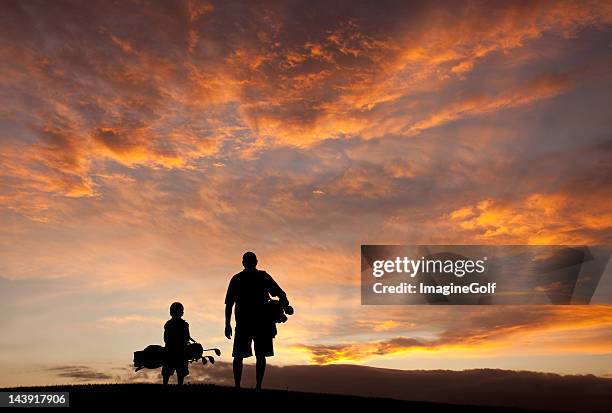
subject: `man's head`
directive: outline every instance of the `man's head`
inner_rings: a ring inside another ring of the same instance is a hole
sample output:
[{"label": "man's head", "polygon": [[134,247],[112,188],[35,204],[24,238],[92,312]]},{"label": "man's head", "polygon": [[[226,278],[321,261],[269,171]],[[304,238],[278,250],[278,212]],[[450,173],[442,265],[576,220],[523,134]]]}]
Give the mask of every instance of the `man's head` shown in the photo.
[{"label": "man's head", "polygon": [[175,302],[171,304],[170,309],[170,314],[172,318],[180,318],[182,317],[184,313],[184,309],[183,305],[179,302]]},{"label": "man's head", "polygon": [[255,254],[255,253],[249,251],[244,254],[242,259],[242,263],[245,269],[255,269],[257,265],[257,258]]}]

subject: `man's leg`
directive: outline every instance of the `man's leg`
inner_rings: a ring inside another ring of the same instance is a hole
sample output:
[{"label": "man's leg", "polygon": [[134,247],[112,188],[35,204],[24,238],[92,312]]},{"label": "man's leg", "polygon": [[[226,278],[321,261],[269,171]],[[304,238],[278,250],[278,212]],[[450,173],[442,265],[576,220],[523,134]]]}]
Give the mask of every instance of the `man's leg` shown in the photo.
[{"label": "man's leg", "polygon": [[256,389],[261,390],[266,367],[266,357],[274,355],[273,346],[273,337],[267,334],[267,331],[255,336],[254,343],[255,347],[256,365]]},{"label": "man's leg", "polygon": [[243,368],[243,358],[241,357],[234,357],[233,362],[233,371],[235,383],[235,388],[240,388],[242,372]]},{"label": "man's leg", "polygon": [[166,385],[168,384],[169,380],[169,376],[165,374],[162,375],[163,379],[163,384]]},{"label": "man's leg", "polygon": [[266,357],[264,356],[257,356],[256,359],[256,388],[257,390],[261,390],[263,379],[265,373],[266,365]]},{"label": "man's leg", "polygon": [[184,381],[184,377],[186,377],[180,374],[177,374],[177,384],[179,385],[183,385]]}]

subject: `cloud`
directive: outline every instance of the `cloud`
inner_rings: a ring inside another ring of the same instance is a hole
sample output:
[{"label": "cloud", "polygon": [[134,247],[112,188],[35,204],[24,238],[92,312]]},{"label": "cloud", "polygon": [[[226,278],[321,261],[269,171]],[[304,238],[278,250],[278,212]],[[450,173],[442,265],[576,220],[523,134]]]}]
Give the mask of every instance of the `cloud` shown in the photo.
[{"label": "cloud", "polygon": [[141,324],[145,323],[160,326],[164,324],[166,320],[162,318],[156,317],[145,316],[136,314],[130,314],[132,315],[114,316],[105,317],[99,320],[99,323],[104,326],[109,327],[131,323],[136,323]]},{"label": "cloud", "polygon": [[[535,343],[531,349],[601,354],[608,325],[597,308],[589,308],[602,331],[581,319],[565,329],[546,309],[529,309],[534,324],[486,307],[482,323],[500,336],[477,330],[474,311],[431,308],[408,317],[400,311],[382,313],[359,305],[359,243],[479,243],[608,242],[610,216],[609,63],[610,6],[605,2],[446,4],[407,3],[259,4],[234,2],[112,3],[96,1],[45,8],[31,3],[3,2],[0,95],[0,273],[12,281],[78,280],[78,288],[52,292],[72,299],[33,302],[26,289],[15,294],[25,311],[8,316],[9,357],[41,354],[23,344],[24,337],[42,338],[42,330],[24,336],[19,320],[40,316],[49,332],[57,327],[75,334],[49,336],[49,346],[68,361],[95,352],[113,359],[160,337],[150,325],[166,315],[168,303],[179,298],[193,308],[195,331],[217,341],[222,330],[222,302],[228,277],[240,270],[241,253],[255,249],[262,265],[287,289],[298,314],[283,328],[282,363],[307,361],[315,349],[323,360],[339,352],[366,360],[435,351],[451,347],[471,357],[494,350],[486,346],[499,344],[501,356],[522,352],[507,344],[524,330]],[[99,319],[114,328],[91,328]],[[89,309],[74,314],[75,300]],[[80,344],[63,341],[66,336],[78,337]],[[453,325],[465,326],[465,334],[452,330]]]},{"label": "cloud", "polygon": [[78,382],[85,382],[104,381],[112,379],[113,377],[105,373],[96,370],[90,367],[77,365],[70,365],[64,366],[51,367],[46,370],[59,377],[72,380]]},{"label": "cloud", "polygon": [[478,115],[503,109],[526,105],[532,102],[554,96],[564,91],[568,87],[569,81],[567,75],[553,75],[544,75],[530,81],[526,85],[521,85],[514,90],[508,90],[503,92],[498,96],[493,97],[480,95],[468,97],[468,98],[458,102],[452,103],[447,107],[428,115],[426,119],[417,121],[401,131],[409,135],[418,133],[426,129],[432,128],[461,118]]},{"label": "cloud", "polygon": [[598,205],[602,205],[608,202],[607,197],[593,204],[591,198],[587,203],[571,197],[564,193],[543,194],[539,193],[534,193],[521,200],[512,202],[502,202],[491,199],[483,200],[473,206],[463,207],[451,212],[450,217],[451,221],[456,222],[463,230],[476,232],[482,240],[492,239],[508,241],[519,240],[532,244],[591,243],[597,241],[583,231],[593,229],[606,233],[612,226],[612,216],[608,211],[600,209]]},{"label": "cloud", "polygon": [[[136,23],[128,20],[139,5],[123,5],[123,11],[101,3],[59,7],[52,12],[11,2],[3,7],[12,18],[2,31],[8,46],[3,48],[5,105],[4,117],[14,122],[13,134],[3,129],[5,144],[12,148],[21,138],[36,143],[17,155],[29,170],[15,176],[27,181],[37,176],[35,164],[44,164],[55,181],[46,185],[46,190],[74,197],[95,195],[97,191],[91,177],[109,159],[130,167],[194,168],[199,159],[218,156],[224,146],[244,153],[280,145],[307,147],[330,138],[378,138],[390,133],[412,135],[457,119],[523,105],[562,93],[572,85],[564,74],[541,74],[521,83],[521,79],[499,87],[497,95],[471,94],[457,101],[452,92],[474,71],[495,53],[508,53],[548,34],[567,39],[588,27],[603,28],[611,22],[609,7],[589,2],[558,2],[552,5],[543,3],[527,7],[519,3],[490,4],[486,13],[458,5],[444,9],[435,5],[396,5],[354,8],[343,5],[327,10],[319,9],[319,16],[288,12],[283,5],[250,5],[177,2],[169,13],[154,2]],[[235,15],[241,15],[247,24],[238,24]],[[79,23],[66,28],[61,22],[68,21]],[[163,25],[164,34],[154,31]],[[20,27],[31,28],[25,35]]]},{"label": "cloud", "polygon": [[[612,324],[608,306],[596,307],[580,310],[550,307],[533,307],[526,307],[519,313],[493,308],[483,311],[464,314],[462,318],[446,326],[445,330],[430,338],[396,336],[388,339],[370,342],[362,340],[346,344],[298,345],[295,349],[309,351],[313,363],[322,364],[335,362],[368,360],[374,357],[398,354],[405,354],[415,351],[478,351],[497,350],[517,345],[522,341],[534,341],[534,338],[546,336],[549,332],[570,331],[589,331],[595,328],[594,335],[588,335],[583,339],[578,338],[569,345],[547,343],[547,352],[584,351],[601,351],[610,344],[610,338],[606,331]],[[396,331],[407,328],[400,315],[395,320]],[[445,316],[452,316],[449,311],[445,314],[437,314],[438,322]],[[530,352],[539,352],[538,345],[532,345]],[[418,329],[421,323],[417,322],[412,328]],[[386,330],[393,333],[393,327]],[[419,317],[413,317],[409,319],[413,321]]]}]

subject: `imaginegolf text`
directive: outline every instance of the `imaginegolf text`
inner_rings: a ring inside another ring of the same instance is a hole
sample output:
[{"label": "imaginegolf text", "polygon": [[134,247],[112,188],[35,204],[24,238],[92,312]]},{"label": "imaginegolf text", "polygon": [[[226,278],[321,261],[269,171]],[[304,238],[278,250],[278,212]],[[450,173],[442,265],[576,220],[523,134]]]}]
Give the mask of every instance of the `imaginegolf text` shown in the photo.
[{"label": "imaginegolf text", "polygon": [[484,284],[476,283],[472,283],[468,285],[455,285],[452,283],[448,285],[429,285],[421,283],[418,284],[418,289],[415,285],[404,282],[396,285],[385,285],[382,283],[375,283],[373,286],[373,292],[376,294],[441,294],[445,296],[453,294],[494,294],[496,289],[496,283],[488,283]]}]

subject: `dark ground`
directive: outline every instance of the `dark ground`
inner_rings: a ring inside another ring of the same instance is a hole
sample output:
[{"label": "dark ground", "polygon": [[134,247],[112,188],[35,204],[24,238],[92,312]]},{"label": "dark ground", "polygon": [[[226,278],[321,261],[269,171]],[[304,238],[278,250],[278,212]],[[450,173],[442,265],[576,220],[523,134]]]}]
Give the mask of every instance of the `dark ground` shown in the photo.
[{"label": "dark ground", "polygon": [[157,384],[102,384],[98,385],[84,385],[60,386],[5,388],[0,391],[18,391],[22,392],[33,391],[68,391],[71,407],[119,408],[124,407],[181,408],[198,409],[209,407],[218,411],[226,408],[232,410],[241,407],[256,410],[263,408],[278,409],[282,411],[301,410],[305,408],[322,408],[355,409],[359,411],[366,409],[378,410],[388,408],[409,410],[413,412],[451,412],[455,413],[468,412],[472,413],[491,412],[511,413],[532,412],[542,412],[538,410],[528,410],[498,407],[489,407],[396,400],[385,398],[372,398],[276,390],[264,390],[260,392],[250,389],[236,390],[230,387],[210,385],[187,385],[180,387],[174,385],[164,386]]}]

